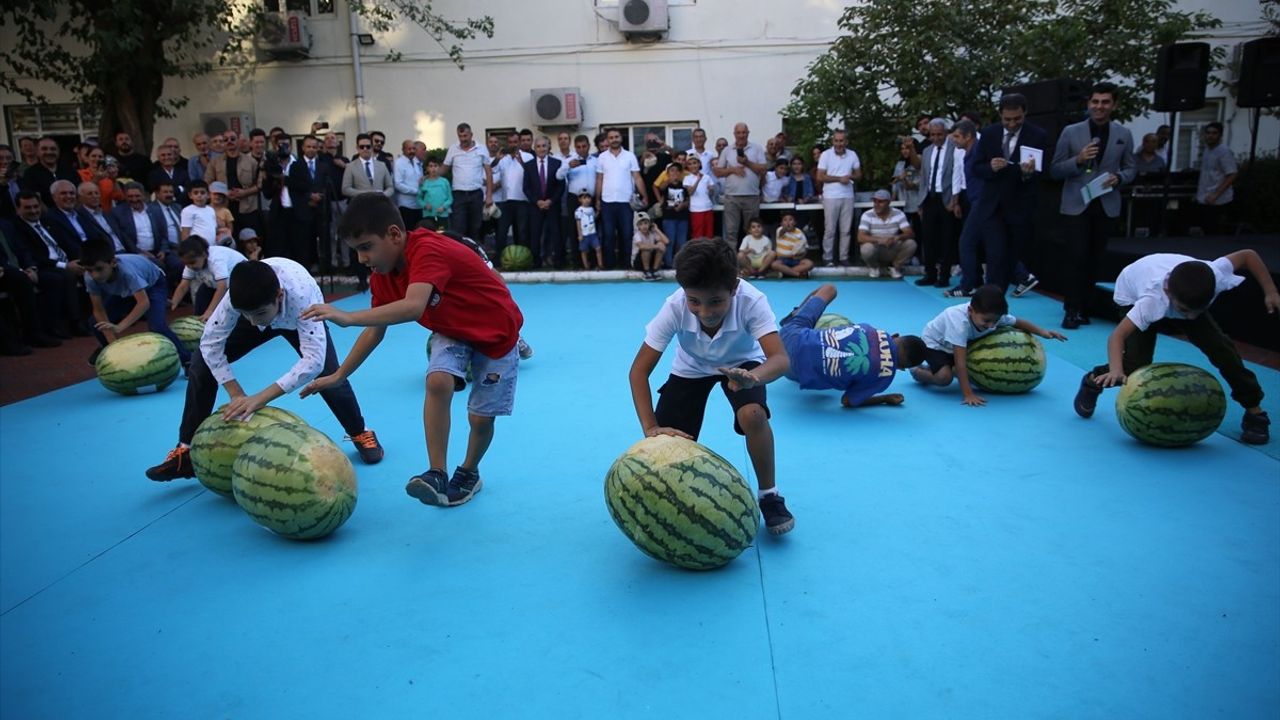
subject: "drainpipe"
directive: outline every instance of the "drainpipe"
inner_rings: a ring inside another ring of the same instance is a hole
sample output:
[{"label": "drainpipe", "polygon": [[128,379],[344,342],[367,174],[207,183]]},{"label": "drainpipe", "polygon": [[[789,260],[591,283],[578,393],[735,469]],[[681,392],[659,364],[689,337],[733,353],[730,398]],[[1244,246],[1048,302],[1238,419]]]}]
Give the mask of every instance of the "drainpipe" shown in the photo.
[{"label": "drainpipe", "polygon": [[349,13],[351,52],[354,78],[355,104],[358,132],[363,133],[367,131],[366,125],[364,91],[361,60],[361,49],[359,38],[361,28],[358,13],[352,8]]}]

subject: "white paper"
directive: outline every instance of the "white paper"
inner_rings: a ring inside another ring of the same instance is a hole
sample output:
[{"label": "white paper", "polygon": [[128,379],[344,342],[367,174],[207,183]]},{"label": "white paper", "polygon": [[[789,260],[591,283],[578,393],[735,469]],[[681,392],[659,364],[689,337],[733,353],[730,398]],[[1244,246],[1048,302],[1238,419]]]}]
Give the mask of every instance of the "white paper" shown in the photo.
[{"label": "white paper", "polygon": [[1106,182],[1113,176],[1108,172],[1104,172],[1099,174],[1096,178],[1081,188],[1081,192],[1082,200],[1086,205],[1093,200],[1112,191],[1114,186],[1105,186],[1102,184]]},{"label": "white paper", "polygon": [[1030,160],[1034,161],[1034,170],[1038,172],[1043,172],[1043,160],[1044,152],[1042,149],[1024,146],[1020,148],[1020,156],[1019,165],[1025,165]]}]

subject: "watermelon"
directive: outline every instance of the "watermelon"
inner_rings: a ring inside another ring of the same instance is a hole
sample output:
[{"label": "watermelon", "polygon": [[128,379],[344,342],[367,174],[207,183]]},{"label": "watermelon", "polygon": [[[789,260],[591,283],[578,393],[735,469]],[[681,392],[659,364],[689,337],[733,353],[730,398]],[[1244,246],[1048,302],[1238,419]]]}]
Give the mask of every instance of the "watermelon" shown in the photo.
[{"label": "watermelon", "polygon": [[529,269],[533,263],[533,259],[532,254],[529,248],[518,244],[512,244],[503,249],[500,258],[502,269],[509,271],[520,271]]},{"label": "watermelon", "polygon": [[1120,426],[1134,438],[1148,444],[1164,447],[1180,447],[1193,444],[1213,434],[1223,421],[1226,411],[1226,396],[1217,378],[1199,367],[1177,363],[1156,363],[1139,369],[1128,376],[1116,400],[1116,413]]},{"label": "watermelon", "polygon": [[199,346],[205,325],[204,321],[194,316],[185,316],[175,320],[170,324],[170,328],[181,341],[187,350],[191,352],[196,352]]},{"label": "watermelon", "polygon": [[306,425],[280,423],[263,428],[244,443],[233,465],[232,478],[233,494],[238,504],[255,522],[277,534],[292,539],[316,539],[329,535],[349,518],[356,506],[357,486],[354,468],[345,453],[326,435]]},{"label": "watermelon", "polygon": [[249,421],[222,420],[223,407],[219,409],[201,423],[193,438],[190,454],[193,469],[200,483],[209,489],[228,498],[232,497],[232,466],[243,443],[261,429],[278,423],[306,424],[302,418],[286,410],[271,406],[267,406],[255,412]]},{"label": "watermelon", "polygon": [[605,499],[610,513],[618,527],[640,550],[654,558],[682,568],[700,570],[717,568],[728,564],[752,543],[759,526],[756,499],[743,478],[727,460],[701,445],[683,438],[660,435],[637,442],[614,462],[605,479]]},{"label": "watermelon", "polygon": [[1005,326],[968,344],[965,361],[970,379],[977,385],[991,392],[1008,394],[1025,393],[1038,386],[1046,374],[1046,356],[1042,345],[1036,337],[1017,328]]},{"label": "watermelon", "polygon": [[177,379],[181,366],[176,346],[166,337],[157,333],[146,332],[121,337],[101,350],[95,364],[98,379],[107,390],[126,395],[135,395],[141,392],[162,390]]},{"label": "watermelon", "polygon": [[829,328],[853,325],[852,321],[842,315],[834,313],[826,313],[821,316],[815,324],[815,328],[820,330]]}]

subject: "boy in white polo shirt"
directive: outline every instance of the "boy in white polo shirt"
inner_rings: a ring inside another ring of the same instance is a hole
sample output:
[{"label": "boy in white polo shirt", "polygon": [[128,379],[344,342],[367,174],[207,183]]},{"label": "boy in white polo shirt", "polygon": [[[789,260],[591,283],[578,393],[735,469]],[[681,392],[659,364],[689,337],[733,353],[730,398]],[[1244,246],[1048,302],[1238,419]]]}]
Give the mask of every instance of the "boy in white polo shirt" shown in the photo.
[{"label": "boy in white polo shirt", "polygon": [[208,239],[217,237],[217,220],[215,210],[209,205],[210,195],[208,185],[202,181],[192,181],[188,193],[191,204],[183,208],[180,215],[180,240],[195,235]]},{"label": "boy in white polo shirt", "polygon": [[[794,521],[775,485],[774,445],[764,385],[783,375],[790,365],[766,296],[739,278],[736,257],[730,245],[717,239],[697,239],[689,241],[675,258],[675,272],[680,288],[668,297],[660,311],[646,327],[646,337],[630,369],[629,378],[635,408],[646,437],[665,434],[697,440],[703,421],[707,399],[714,386],[720,385],[735,413],[734,430],[744,436],[758,480],[759,502],[769,533],[781,535],[794,528]],[[670,377],[659,389],[660,398],[655,410],[648,379],[672,339],[678,342]]]},{"label": "boy in white polo shirt", "polygon": [[193,304],[196,315],[203,322],[207,322],[227,290],[230,273],[234,266],[246,260],[242,254],[232,248],[209,244],[205,238],[193,235],[179,242],[178,253],[184,266],[181,280],[172,295],[169,309],[176,309],[183,297],[189,290],[194,293]]}]

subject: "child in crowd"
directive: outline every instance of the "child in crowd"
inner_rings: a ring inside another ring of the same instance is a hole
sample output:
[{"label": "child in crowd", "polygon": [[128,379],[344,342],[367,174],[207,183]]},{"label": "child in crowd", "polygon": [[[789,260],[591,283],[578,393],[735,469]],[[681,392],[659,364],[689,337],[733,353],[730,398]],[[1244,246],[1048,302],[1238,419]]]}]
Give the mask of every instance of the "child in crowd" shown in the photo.
[{"label": "child in crowd", "polygon": [[683,171],[678,163],[673,162],[668,167],[664,176],[668,181],[662,190],[663,196],[662,230],[670,241],[665,250],[663,263],[665,267],[671,267],[674,254],[682,248],[689,238],[689,198],[688,193],[682,181]]},{"label": "child in crowd", "polygon": [[216,181],[209,185],[210,205],[214,209],[217,231],[216,244],[221,246],[230,247],[234,245],[234,237],[233,232],[234,218],[227,204],[227,187],[224,182]]},{"label": "child in crowd", "polygon": [[[648,214],[644,212],[637,212],[634,219],[635,229],[633,240],[633,255],[637,256],[645,280],[649,281],[658,280],[657,270],[665,249],[669,243],[668,237],[654,226]],[[636,264],[633,256],[633,266]]]},{"label": "child in crowd", "polygon": [[85,268],[84,283],[90,300],[95,321],[94,333],[100,345],[90,356],[89,363],[93,365],[104,347],[113,342],[145,314],[149,330],[163,335],[173,341],[184,369],[190,364],[191,355],[170,328],[166,318],[166,301],[167,281],[163,272],[154,262],[142,255],[130,254],[116,255],[112,241],[103,237],[93,237],[82,245],[79,263]]},{"label": "child in crowd", "polygon": [[218,245],[210,246],[204,238],[193,235],[179,242],[178,253],[184,267],[181,279],[170,300],[170,309],[176,309],[189,290],[194,293],[193,301],[194,311],[199,319],[206,323],[226,292],[230,274],[235,265],[246,260],[245,256],[233,249]]},{"label": "child in crowd", "polygon": [[985,405],[987,401],[973,391],[965,362],[967,344],[994,331],[999,327],[1011,325],[1021,330],[1048,339],[1067,340],[1064,335],[1055,331],[1047,331],[1028,321],[1008,315],[1008,305],[1003,290],[995,285],[989,284],[976,289],[968,304],[948,307],[926,325],[922,334],[926,347],[924,360],[929,367],[915,367],[911,371],[914,380],[926,385],[947,386],[955,376],[960,386],[964,405],[977,406]]},{"label": "child in crowd", "polygon": [[776,258],[771,266],[773,270],[785,276],[807,279],[815,264],[806,257],[808,250],[807,236],[797,227],[795,211],[788,210],[783,213],[780,226],[776,234]]},{"label": "child in crowd", "polygon": [[1086,373],[1073,403],[1078,415],[1091,418],[1103,388],[1123,384],[1129,374],[1152,363],[1158,330],[1185,336],[1220,372],[1231,389],[1231,397],[1245,408],[1241,440],[1249,444],[1266,444],[1269,440],[1269,416],[1259,406],[1264,396],[1255,374],[1245,367],[1233,342],[1224,334],[1208,311],[1217,296],[1245,281],[1237,272],[1246,268],[1262,287],[1267,313],[1280,311],[1280,296],[1265,264],[1253,249],[1237,251],[1209,262],[1183,255],[1163,253],[1148,255],[1123,268],[1115,283],[1114,300],[1125,315],[1110,335],[1107,346],[1108,362]]},{"label": "child in crowd", "polygon": [[812,178],[805,170],[805,165],[803,159],[799,157],[793,157],[790,162],[790,173],[786,187],[783,193],[782,200],[786,202],[803,203],[812,203],[817,202],[817,195]]},{"label": "child in crowd", "polygon": [[187,194],[192,203],[181,209],[179,224],[180,228],[180,240],[195,235],[206,238],[217,238],[217,218],[214,209],[209,206],[209,192],[208,185],[203,181],[196,180],[191,182]]},{"label": "child in crowd", "polygon": [[741,278],[762,277],[768,272],[776,257],[769,239],[764,235],[763,222],[758,218],[751,218],[748,225],[748,235],[743,237],[738,252],[738,263],[740,268]]},{"label": "child in crowd", "polygon": [[[276,257],[261,261],[244,261],[235,265],[230,274],[227,293],[220,300],[206,324],[198,352],[191,363],[179,434],[179,443],[160,464],[145,471],[148,478],[160,482],[196,477],[190,461],[190,444],[199,425],[212,413],[220,384],[231,398],[221,414],[225,420],[245,420],[274,400],[312,382],[320,373],[331,374],[338,368],[336,350],[326,327],[322,321],[301,317],[305,309],[324,300],[320,288],[307,269],[291,259]],[[253,395],[247,395],[230,368],[232,363],[275,337],[283,337],[299,355],[299,360],[281,377]],[[321,394],[366,464],[381,462],[384,452],[374,432],[366,427],[353,388],[344,380],[328,383]]]},{"label": "child in crowd", "polygon": [[597,263],[596,270],[602,270],[604,266],[602,247],[596,228],[592,194],[588,192],[583,192],[578,195],[579,206],[574,212],[578,241],[584,270],[590,269],[589,252],[594,248]]},{"label": "child in crowd", "polygon": [[422,208],[422,222],[428,229],[437,230],[443,226],[447,227],[452,205],[452,192],[449,180],[440,176],[441,166],[437,158],[428,158],[426,168],[426,173],[421,182],[418,198]]},{"label": "child in crowd", "polygon": [[[774,444],[765,386],[788,371],[788,358],[777,330],[775,317],[764,294],[738,277],[733,248],[718,239],[691,239],[676,257],[675,275],[680,288],[670,295],[646,329],[646,335],[629,371],[629,383],[637,415],[646,438],[664,434],[698,440],[709,394],[719,384],[734,411],[734,430],[744,437],[758,481],[760,505],[768,531],[776,536],[792,530],[795,522],[775,484]],[[655,410],[648,379],[673,338],[678,343],[669,379],[659,388],[659,399]]]},{"label": "child in crowd", "polygon": [[811,294],[781,322],[781,338],[790,361],[787,377],[799,383],[802,389],[835,389],[844,391],[840,401],[844,407],[852,408],[876,405],[901,405],[905,399],[901,393],[877,395],[891,385],[896,371],[916,367],[924,361],[925,344],[918,336],[890,334],[866,324],[855,324],[818,330],[813,328],[837,294],[835,285],[823,284]]},{"label": "child in crowd", "polygon": [[762,183],[762,202],[775,203],[785,199],[782,196],[788,185],[789,175],[789,162],[783,158],[779,158],[774,161],[773,171],[765,174]]},{"label": "child in crowd", "polygon": [[702,163],[697,156],[688,156],[686,163],[687,171],[682,182],[689,200],[690,238],[709,238],[715,236],[712,191],[715,180],[711,175],[702,173]]},{"label": "child in crowd", "polygon": [[[341,326],[365,326],[341,367],[308,385],[305,395],[346,380],[381,342],[389,325],[415,321],[434,332],[427,369],[424,421],[429,469],[411,478],[405,492],[425,504],[452,507],[468,502],[482,487],[479,465],[493,438],[495,417],[512,414],[519,363],[518,340],[523,317],[502,279],[474,251],[453,239],[424,229],[406,233],[397,205],[383,194],[369,193],[353,197],[338,226],[338,234],[374,272],[371,277],[372,308],[351,313],[318,302],[303,312],[303,318],[330,320]],[[468,365],[475,378],[468,403],[470,431],[465,458],[450,477],[446,474],[451,402],[456,391],[464,387]]]},{"label": "child in crowd", "polygon": [[239,235],[239,251],[246,259],[253,260],[262,260],[261,256],[262,250],[261,245],[261,241],[256,232],[253,228],[244,228]]}]

